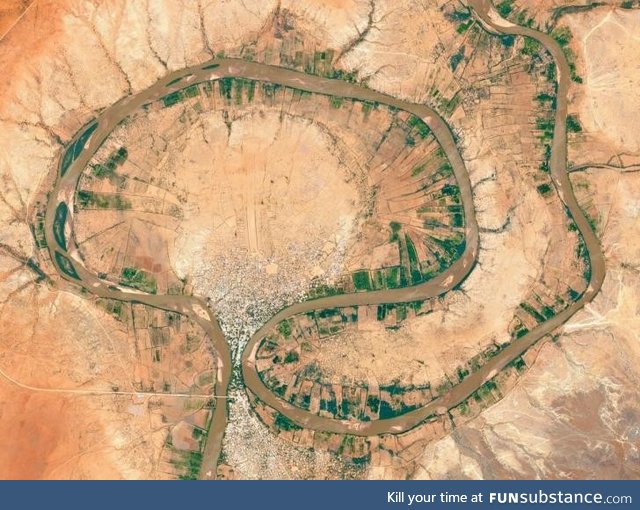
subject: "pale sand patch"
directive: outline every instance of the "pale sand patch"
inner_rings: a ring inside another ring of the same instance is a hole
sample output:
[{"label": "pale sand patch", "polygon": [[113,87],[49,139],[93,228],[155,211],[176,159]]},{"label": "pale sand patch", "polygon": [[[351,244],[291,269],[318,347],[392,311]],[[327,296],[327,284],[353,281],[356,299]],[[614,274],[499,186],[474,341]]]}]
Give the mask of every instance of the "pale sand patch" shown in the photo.
[{"label": "pale sand patch", "polygon": [[579,69],[579,74],[583,75],[584,83],[577,92],[579,116],[585,130],[591,133],[595,132],[614,146],[618,151],[636,153],[640,151],[640,132],[637,128],[637,112],[640,105],[640,100],[637,91],[640,86],[640,61],[637,57],[640,52],[640,36],[637,31],[640,24],[640,10],[619,10],[597,9],[588,13],[569,15],[565,19],[575,37],[579,54],[584,63],[584,69]]}]

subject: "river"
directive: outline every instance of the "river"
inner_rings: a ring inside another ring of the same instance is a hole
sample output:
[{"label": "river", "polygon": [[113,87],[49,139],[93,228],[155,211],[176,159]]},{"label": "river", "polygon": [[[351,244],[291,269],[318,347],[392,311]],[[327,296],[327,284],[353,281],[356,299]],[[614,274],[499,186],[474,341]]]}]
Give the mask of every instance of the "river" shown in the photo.
[{"label": "river", "polygon": [[[201,325],[214,344],[218,357],[218,376],[215,387],[216,397],[226,397],[232,370],[230,349],[213,311],[204,299],[196,296],[152,295],[125,288],[114,282],[99,278],[83,265],[73,233],[74,211],[73,202],[80,175],[92,157],[120,121],[145,104],[194,83],[230,77],[268,82],[309,92],[376,102],[409,112],[421,118],[429,126],[449,160],[459,187],[465,216],[466,251],[445,272],[426,282],[407,288],[337,295],[294,304],[280,311],[252,336],[242,354],[242,374],[245,386],[264,402],[301,426],[317,430],[366,436],[387,433],[399,433],[411,429],[432,415],[444,412],[465,400],[481,385],[543,337],[561,325],[594,298],[602,285],[605,273],[604,259],[599,242],[577,202],[567,175],[567,137],[566,133],[567,95],[570,75],[568,63],[558,43],[546,34],[512,24],[499,17],[489,2],[479,0],[468,2],[487,30],[495,33],[530,36],[536,39],[551,53],[557,65],[559,81],[550,169],[553,182],[561,199],[571,214],[587,246],[592,268],[591,280],[585,293],[566,309],[509,345],[483,366],[445,394],[423,407],[394,418],[362,422],[351,422],[316,416],[281,399],[262,383],[255,369],[255,354],[260,341],[270,329],[283,319],[299,313],[326,308],[388,303],[429,299],[449,291],[464,281],[477,262],[479,237],[469,176],[449,126],[435,111],[425,105],[410,103],[353,83],[306,74],[278,67],[235,59],[221,58],[172,73],[137,94],[125,97],[101,112],[99,116],[76,135],[69,145],[73,158],[65,151],[58,168],[58,178],[50,195],[45,218],[45,233],[52,261],[63,279],[100,297],[138,303],[182,314]],[[216,400],[203,458],[201,477],[215,476],[228,416],[227,400]],[[56,211],[61,203],[67,204],[67,212],[64,224],[55,225]],[[88,139],[81,151],[76,142]],[[63,227],[64,235],[61,240],[59,227]]]}]

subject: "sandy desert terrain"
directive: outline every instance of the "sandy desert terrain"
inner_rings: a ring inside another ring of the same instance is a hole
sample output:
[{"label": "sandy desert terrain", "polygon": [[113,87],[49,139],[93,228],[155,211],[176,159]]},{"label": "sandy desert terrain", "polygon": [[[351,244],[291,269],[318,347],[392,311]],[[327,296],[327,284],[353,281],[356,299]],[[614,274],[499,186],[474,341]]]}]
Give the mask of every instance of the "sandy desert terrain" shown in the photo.
[{"label": "sandy desert terrain", "polygon": [[[48,205],[63,161],[81,128],[182,69],[227,57],[294,70],[429,106],[450,130],[470,181],[480,247],[464,281],[442,295],[400,303],[340,305],[290,315],[258,340],[255,370],[268,389],[295,408],[324,419],[366,423],[404,415],[442,397],[492,363],[505,350],[568,309],[589,289],[591,268],[583,237],[556,189],[551,172],[558,75],[552,57],[530,38],[489,34],[464,1],[394,2],[387,0],[246,2],[5,1],[0,9],[0,62],[6,74],[0,93],[0,478],[199,478],[453,478],[637,478],[640,474],[638,387],[638,215],[640,211],[640,140],[634,121],[637,100],[640,8],[636,1],[583,7],[587,2],[513,0],[495,3],[507,19],[551,34],[561,46],[570,67],[567,156],[572,189],[602,245],[607,270],[604,284],[594,301],[489,378],[463,400],[404,432],[360,436],[324,430],[291,420],[245,385],[241,369],[244,345],[273,315],[290,305],[321,296],[358,296],[416,285],[445,274],[463,252],[470,230],[449,151],[426,122],[399,108],[242,78],[212,78],[157,97],[131,112],[107,136],[81,170],[77,188],[62,190],[72,207],[61,234],[78,242],[78,263],[106,287],[153,296],[197,297],[215,313],[233,363],[225,367],[203,310],[190,313],[102,297],[62,275],[46,234]],[[217,437],[213,416],[222,406],[229,410],[213,465],[209,456]],[[232,380],[220,395],[223,373]]]}]

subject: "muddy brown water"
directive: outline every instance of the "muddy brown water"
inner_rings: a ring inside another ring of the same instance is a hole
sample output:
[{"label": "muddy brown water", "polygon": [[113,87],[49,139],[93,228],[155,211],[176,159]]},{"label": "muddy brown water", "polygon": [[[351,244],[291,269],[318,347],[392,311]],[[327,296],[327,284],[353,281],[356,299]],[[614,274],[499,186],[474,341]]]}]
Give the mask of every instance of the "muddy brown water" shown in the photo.
[{"label": "muddy brown water", "polygon": [[[232,371],[231,351],[213,311],[204,299],[193,296],[148,295],[100,278],[83,266],[73,234],[73,199],[80,175],[92,157],[119,122],[143,105],[194,83],[227,77],[242,78],[276,84],[309,92],[375,102],[404,110],[420,117],[430,128],[450,161],[459,186],[465,215],[466,245],[464,253],[448,270],[429,281],[407,288],[338,295],[294,304],[280,311],[253,335],[243,351],[241,368],[245,386],[264,402],[301,426],[317,430],[363,436],[406,432],[431,416],[445,411],[461,403],[485,382],[540,339],[562,324],[595,297],[604,279],[604,259],[599,242],[577,203],[568,178],[566,163],[566,121],[569,66],[558,43],[545,34],[519,26],[504,26],[492,16],[490,3],[482,0],[469,2],[487,30],[497,33],[530,36],[544,45],[555,59],[559,72],[558,98],[550,168],[553,181],[562,200],[570,212],[584,239],[591,259],[592,277],[587,291],[571,306],[505,348],[485,365],[447,393],[423,407],[394,418],[359,423],[320,417],[292,405],[278,397],[262,383],[255,369],[255,354],[260,341],[279,321],[297,314],[317,309],[423,300],[438,296],[461,284],[476,264],[479,246],[478,228],[468,173],[449,126],[435,111],[424,105],[410,103],[351,83],[305,74],[287,69],[234,59],[218,59],[172,73],[140,93],[123,98],[102,112],[88,128],[94,129],[82,151],[73,145],[85,135],[86,128],[80,131],[68,146],[74,151],[72,163],[63,154],[58,170],[64,165],[64,175],[59,176],[48,202],[45,223],[45,233],[52,259],[61,277],[100,297],[142,304],[185,315],[199,324],[211,339],[218,355],[218,377],[215,388],[216,396],[226,397]],[[202,464],[201,478],[214,478],[228,416],[228,407],[225,400],[216,400]],[[54,232],[55,211],[61,202],[65,202],[69,210],[66,220],[66,248],[57,242]],[[70,259],[78,278],[69,277],[56,262],[56,252]]]}]

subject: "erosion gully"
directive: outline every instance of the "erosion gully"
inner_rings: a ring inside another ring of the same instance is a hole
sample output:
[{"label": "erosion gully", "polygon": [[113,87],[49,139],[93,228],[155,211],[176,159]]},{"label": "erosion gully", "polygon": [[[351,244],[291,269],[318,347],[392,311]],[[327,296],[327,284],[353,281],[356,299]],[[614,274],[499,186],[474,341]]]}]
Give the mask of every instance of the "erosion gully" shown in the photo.
[{"label": "erosion gully", "polygon": [[[559,79],[550,171],[557,192],[576,224],[588,249],[591,265],[591,280],[587,289],[571,306],[507,346],[481,368],[446,393],[423,407],[394,418],[357,422],[321,417],[291,405],[279,397],[263,384],[255,368],[255,357],[260,341],[282,320],[297,314],[319,309],[423,300],[439,296],[460,285],[473,269],[478,256],[479,238],[469,176],[451,130],[443,118],[426,105],[410,103],[352,83],[302,73],[287,69],[230,58],[220,58],[169,74],[142,92],[123,98],[105,110],[74,137],[58,166],[58,178],[49,196],[45,220],[45,235],[54,266],[63,279],[99,297],[141,304],[184,315],[201,326],[213,343],[217,354],[218,374],[213,397],[223,397],[215,402],[201,469],[201,478],[214,478],[228,418],[227,394],[232,372],[231,352],[215,313],[204,298],[184,295],[150,295],[101,278],[85,267],[73,233],[75,193],[81,173],[95,153],[120,122],[143,105],[192,84],[229,77],[267,82],[308,92],[374,102],[404,110],[421,118],[430,128],[451,163],[460,190],[465,220],[465,250],[447,271],[426,282],[406,288],[344,294],[296,303],[278,312],[251,337],[242,354],[241,370],[245,386],[264,402],[302,427],[323,431],[365,436],[408,431],[433,415],[443,413],[467,399],[478,388],[543,337],[564,323],[594,297],[602,286],[605,274],[604,258],[599,242],[577,202],[568,178],[566,134],[567,96],[570,76],[568,62],[558,43],[546,34],[510,23],[499,16],[488,0],[470,0],[469,4],[485,29],[494,33],[532,37],[541,43],[555,59]],[[61,203],[66,204],[67,218],[55,220]]]}]

